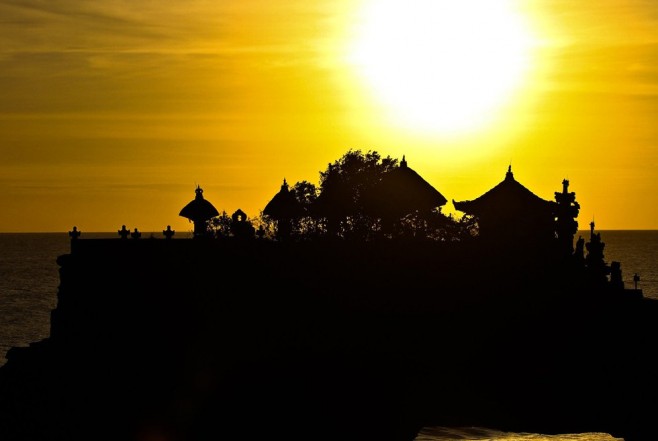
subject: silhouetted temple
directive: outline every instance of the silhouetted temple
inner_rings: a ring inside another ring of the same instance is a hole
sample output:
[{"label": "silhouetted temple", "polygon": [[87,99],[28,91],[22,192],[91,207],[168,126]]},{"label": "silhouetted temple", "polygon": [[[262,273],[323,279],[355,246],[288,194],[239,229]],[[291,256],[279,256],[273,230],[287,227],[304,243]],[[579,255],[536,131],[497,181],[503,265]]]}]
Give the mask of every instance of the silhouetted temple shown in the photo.
[{"label": "silhouetted temple", "polygon": [[[563,185],[562,192],[555,192],[555,199],[556,203],[555,210],[555,216],[556,224],[555,233],[558,244],[560,255],[567,256],[574,254],[574,237],[578,229],[578,223],[576,219],[578,216],[580,208],[580,204],[576,201],[575,192],[569,192],[569,180],[564,179],[562,183]],[[580,260],[581,253],[575,257]]]},{"label": "silhouetted temple", "polygon": [[[572,253],[579,206],[565,179],[554,203],[540,198],[515,180],[510,167],[503,182],[475,200],[454,202],[456,209],[477,216],[482,240],[405,240],[405,235],[350,240],[350,235],[332,236],[329,229],[302,241],[289,236],[293,220],[309,214],[285,181],[262,213],[279,223],[279,237],[266,237],[262,222],[256,231],[243,210],[222,217],[197,186],[196,197],[179,212],[194,223],[194,238],[205,237],[209,240],[172,240],[174,232],[168,225],[161,240],[131,240],[125,224],[114,239],[85,239],[77,228],[70,231],[70,253],[57,257],[60,279],[49,337],[26,347],[12,347],[0,372],[0,440],[5,441],[225,440],[354,441],[412,441],[424,426],[487,427],[505,431],[546,433],[607,432],[626,441],[658,440],[658,378],[651,370],[658,333],[658,303],[635,290],[624,290],[620,263],[605,264],[601,236],[591,223],[588,243],[580,236]],[[331,181],[325,211],[347,226],[379,216],[393,222],[412,213],[436,213],[447,199],[408,166],[404,157],[398,168],[392,161],[363,186],[373,192],[362,201],[341,179]],[[561,250],[557,258],[517,251],[509,241],[536,244],[546,240]],[[369,232],[378,228],[380,219],[364,224]],[[354,209],[372,210],[366,216]]]},{"label": "silhouetted temple", "polygon": [[203,191],[199,185],[195,191],[196,195],[194,199],[181,209],[179,215],[187,218],[194,223],[194,237],[202,237],[207,235],[208,231],[208,221],[212,218],[219,215],[219,213],[215,207],[208,201],[203,198]]},{"label": "silhouetted temple", "polygon": [[477,218],[480,237],[484,240],[502,242],[510,240],[519,241],[528,241],[532,243],[551,241],[555,236],[555,202],[542,199],[515,180],[510,165],[503,181],[482,195],[473,200],[457,201],[453,200],[453,204],[456,209],[467,214],[473,215]]},{"label": "silhouetted temple", "polygon": [[296,219],[304,215],[304,210],[291,191],[285,177],[278,193],[267,203],[263,211],[264,215],[268,216],[277,222],[277,231],[279,238],[287,238],[291,232],[291,222]]},{"label": "silhouetted temple", "polygon": [[234,238],[241,239],[253,239],[255,236],[255,230],[253,226],[249,220],[247,214],[242,210],[238,208],[231,216],[231,222],[230,227],[231,233]]},{"label": "silhouetted temple", "polygon": [[372,211],[388,222],[394,222],[407,215],[416,212],[428,212],[441,207],[447,202],[446,198],[407,164],[404,156],[399,166],[385,174],[379,184],[375,186],[369,197],[369,201],[372,205]]}]

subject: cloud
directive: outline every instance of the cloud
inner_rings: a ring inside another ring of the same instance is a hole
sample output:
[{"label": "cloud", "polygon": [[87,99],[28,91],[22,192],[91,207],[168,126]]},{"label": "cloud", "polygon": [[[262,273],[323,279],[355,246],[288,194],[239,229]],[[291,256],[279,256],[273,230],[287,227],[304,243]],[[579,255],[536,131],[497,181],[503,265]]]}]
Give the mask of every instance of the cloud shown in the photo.
[{"label": "cloud", "polygon": [[641,95],[658,96],[658,43],[633,43],[619,42],[614,44],[576,44],[555,49],[551,55],[554,67],[549,80],[552,89],[570,90],[632,96]]},{"label": "cloud", "polygon": [[102,2],[90,2],[78,0],[53,1],[31,0],[0,0],[0,41],[3,52],[34,51],[153,52],[179,53],[255,51],[279,51],[294,47],[300,48],[312,38],[322,38],[321,26],[329,24],[327,9],[319,6],[307,6],[307,2],[295,0],[274,3],[245,0],[238,2],[221,2],[205,0],[145,2],[106,0]]},{"label": "cloud", "polygon": [[97,113],[101,112],[146,113],[213,113],[239,110],[249,106],[257,112],[272,87],[281,87],[290,75],[302,78],[296,84],[303,88],[304,79],[320,66],[330,48],[325,42],[328,26],[333,26],[330,8],[296,0],[272,3],[247,0],[236,2],[219,2],[207,0],[144,2],[113,0],[90,2],[78,0],[47,1],[43,0],[0,0],[0,87],[6,92],[0,105],[0,113]]}]

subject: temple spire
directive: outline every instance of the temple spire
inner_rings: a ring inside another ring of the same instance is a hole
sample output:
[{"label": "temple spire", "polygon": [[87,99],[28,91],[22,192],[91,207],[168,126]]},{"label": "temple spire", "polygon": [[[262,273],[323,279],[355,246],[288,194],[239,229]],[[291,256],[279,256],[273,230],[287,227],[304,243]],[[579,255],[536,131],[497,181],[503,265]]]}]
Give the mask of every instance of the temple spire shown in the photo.
[{"label": "temple spire", "polygon": [[505,177],[506,180],[512,180],[514,179],[511,167],[511,163],[508,167],[508,170]]}]

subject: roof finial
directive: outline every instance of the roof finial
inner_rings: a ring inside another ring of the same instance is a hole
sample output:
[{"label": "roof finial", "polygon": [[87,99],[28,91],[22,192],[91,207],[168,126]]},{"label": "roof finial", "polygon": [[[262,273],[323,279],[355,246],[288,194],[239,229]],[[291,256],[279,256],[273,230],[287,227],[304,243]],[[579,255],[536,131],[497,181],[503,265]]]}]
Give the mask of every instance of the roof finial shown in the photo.
[{"label": "roof finial", "polygon": [[405,168],[407,167],[407,163],[405,157],[405,155],[403,155],[402,161],[400,163],[400,167]]},{"label": "roof finial", "polygon": [[508,167],[508,170],[505,177],[506,180],[513,179],[513,174],[511,168],[511,161]]}]

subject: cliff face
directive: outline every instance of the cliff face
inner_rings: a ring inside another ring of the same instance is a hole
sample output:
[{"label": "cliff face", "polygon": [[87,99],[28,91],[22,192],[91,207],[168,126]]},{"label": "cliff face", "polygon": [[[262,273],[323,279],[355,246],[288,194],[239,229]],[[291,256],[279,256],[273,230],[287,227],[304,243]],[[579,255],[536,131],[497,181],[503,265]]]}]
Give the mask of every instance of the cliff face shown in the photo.
[{"label": "cliff face", "polygon": [[650,374],[651,351],[657,340],[658,310],[653,302],[604,289],[588,290],[579,277],[525,255],[494,256],[469,244],[299,244],[189,240],[74,240],[70,254],[59,257],[61,281],[49,339],[9,352],[7,364],[0,369],[0,437],[4,440],[30,439],[275,439],[411,440],[422,425],[483,425],[501,429],[545,432],[604,431],[631,439],[655,439],[652,424],[658,386]]}]

